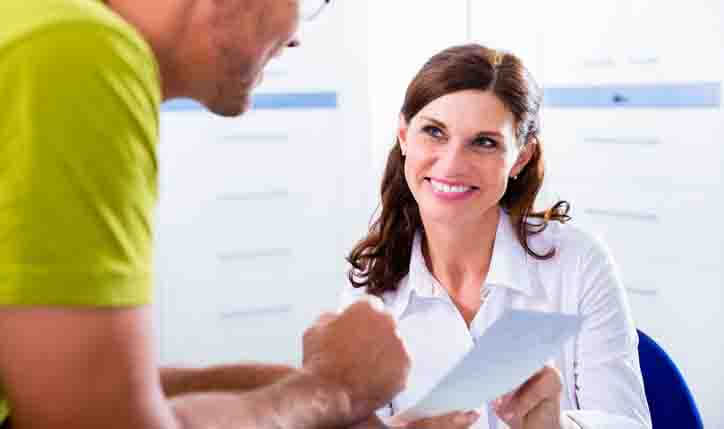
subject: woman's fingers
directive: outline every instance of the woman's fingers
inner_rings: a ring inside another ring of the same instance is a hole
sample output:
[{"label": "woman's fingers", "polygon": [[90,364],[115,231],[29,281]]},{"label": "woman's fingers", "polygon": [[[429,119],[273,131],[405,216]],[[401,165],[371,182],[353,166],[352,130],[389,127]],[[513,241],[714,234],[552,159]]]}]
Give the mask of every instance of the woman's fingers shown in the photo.
[{"label": "woman's fingers", "polygon": [[560,396],[562,388],[561,376],[557,369],[551,366],[547,366],[528,380],[517,390],[505,395],[492,403],[497,415],[513,429],[546,428],[550,427],[548,422],[558,421],[560,417]]},{"label": "woman's fingers", "polygon": [[392,428],[421,429],[437,429],[441,428],[452,429],[465,429],[469,428],[479,419],[480,415],[477,411],[469,411],[467,412],[455,412],[439,416],[418,420],[405,424],[402,426],[391,426]]}]

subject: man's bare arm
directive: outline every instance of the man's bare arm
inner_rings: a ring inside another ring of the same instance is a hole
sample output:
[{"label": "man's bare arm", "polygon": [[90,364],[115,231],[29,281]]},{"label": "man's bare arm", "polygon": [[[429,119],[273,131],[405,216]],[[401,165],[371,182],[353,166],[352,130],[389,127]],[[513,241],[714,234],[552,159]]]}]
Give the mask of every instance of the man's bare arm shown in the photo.
[{"label": "man's bare arm", "polygon": [[390,317],[367,303],[356,303],[339,315],[326,315],[304,334],[304,368],[266,387],[243,393],[221,392],[179,394],[170,401],[163,394],[153,340],[150,308],[102,309],[18,308],[0,307],[0,380],[11,405],[13,429],[66,429],[115,428],[193,429],[260,428],[287,429],[346,427],[362,421],[404,388],[409,360]]},{"label": "man's bare arm", "polygon": [[293,374],[297,371],[295,368],[283,365],[276,365],[256,363],[248,363],[244,364],[235,364],[221,365],[203,368],[164,367],[160,370],[162,390],[168,399],[182,394],[212,392],[242,392],[256,389],[276,383]]},{"label": "man's bare arm", "polygon": [[169,402],[163,394],[155,361],[156,354],[152,341],[150,308],[140,308],[117,310],[89,310],[37,308],[0,309],[0,337],[4,338],[0,352],[0,380],[9,397],[14,429],[119,428],[195,429],[200,428],[307,428],[328,427],[332,423],[347,424],[349,403],[346,393],[337,386],[307,372],[292,375],[275,384],[249,393],[217,393],[181,395]]}]

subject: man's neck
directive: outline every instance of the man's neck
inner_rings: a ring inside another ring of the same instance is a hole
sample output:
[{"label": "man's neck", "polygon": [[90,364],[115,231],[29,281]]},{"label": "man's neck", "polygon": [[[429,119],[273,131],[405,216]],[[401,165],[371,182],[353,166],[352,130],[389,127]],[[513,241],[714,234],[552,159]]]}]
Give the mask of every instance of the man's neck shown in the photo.
[{"label": "man's neck", "polygon": [[185,41],[196,0],[158,0],[148,1],[126,0],[104,0],[107,6],[119,15],[127,22],[136,29],[152,49],[160,70],[163,100],[184,95],[181,60],[182,56],[181,48],[185,47]]}]

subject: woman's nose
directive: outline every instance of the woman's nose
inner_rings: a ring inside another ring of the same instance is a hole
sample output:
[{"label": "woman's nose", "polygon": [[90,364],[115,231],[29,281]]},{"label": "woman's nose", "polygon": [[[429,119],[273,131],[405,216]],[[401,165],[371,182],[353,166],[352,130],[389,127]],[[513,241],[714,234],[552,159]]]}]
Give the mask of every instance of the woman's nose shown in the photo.
[{"label": "woman's nose", "polygon": [[464,173],[467,167],[467,156],[464,145],[460,142],[455,141],[451,141],[447,144],[442,146],[438,155],[436,163],[446,172],[451,173]]}]

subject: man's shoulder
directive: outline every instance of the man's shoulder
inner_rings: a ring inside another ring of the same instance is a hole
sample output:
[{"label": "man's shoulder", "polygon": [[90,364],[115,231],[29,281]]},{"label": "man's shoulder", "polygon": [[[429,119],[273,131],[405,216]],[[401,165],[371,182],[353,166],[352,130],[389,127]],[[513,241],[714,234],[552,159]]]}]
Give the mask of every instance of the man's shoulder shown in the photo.
[{"label": "man's shoulder", "polygon": [[112,96],[120,100],[143,100],[142,110],[155,114],[161,102],[159,68],[153,52],[139,32],[99,0],[0,0],[0,87],[5,76],[11,81],[23,81],[28,82],[52,80],[55,84],[43,87],[50,93],[67,91],[65,87],[75,85],[78,93],[86,95],[99,88],[81,83],[101,76],[107,84],[100,89],[119,93]]},{"label": "man's shoulder", "polygon": [[[138,32],[129,24],[99,0],[3,0],[0,4],[0,56],[4,52],[25,42],[30,42],[41,37],[52,38],[53,34],[64,32],[87,31],[91,30],[99,34],[111,34],[126,47],[132,47],[138,55],[147,56],[152,55],[151,50]],[[59,54],[64,49],[77,49],[79,46],[57,46]]]}]

